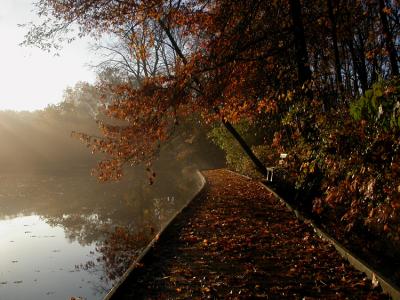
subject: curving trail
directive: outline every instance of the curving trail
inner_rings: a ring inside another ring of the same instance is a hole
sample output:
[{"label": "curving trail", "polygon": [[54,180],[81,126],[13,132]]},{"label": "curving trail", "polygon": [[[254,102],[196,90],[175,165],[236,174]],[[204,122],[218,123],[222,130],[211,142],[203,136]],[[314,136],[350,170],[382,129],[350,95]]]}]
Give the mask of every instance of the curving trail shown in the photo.
[{"label": "curving trail", "polygon": [[362,274],[354,269],[336,253],[335,249],[315,235],[310,226],[301,222],[267,190],[260,186],[257,181],[250,180],[223,169],[203,172],[207,182],[205,190],[175,219],[143,261],[143,265],[135,270],[116,293],[112,299],[252,299],[256,298],[271,299],[388,299],[377,289],[373,289],[369,280]]}]

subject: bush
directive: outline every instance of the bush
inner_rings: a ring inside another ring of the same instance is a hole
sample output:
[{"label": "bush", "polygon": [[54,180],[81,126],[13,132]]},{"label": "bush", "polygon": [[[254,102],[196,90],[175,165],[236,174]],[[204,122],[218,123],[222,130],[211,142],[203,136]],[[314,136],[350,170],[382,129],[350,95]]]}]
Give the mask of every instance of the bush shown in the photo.
[{"label": "bush", "polygon": [[353,118],[358,121],[364,119],[370,123],[387,131],[390,129],[400,129],[400,103],[399,99],[400,93],[400,78],[395,78],[389,81],[379,81],[372,85],[372,89],[367,90],[363,96],[362,96],[350,106],[350,112]]},{"label": "bush", "polygon": [[[226,161],[229,168],[243,174],[253,177],[260,177],[259,173],[255,168],[253,163],[247,156],[239,144],[225,128],[223,125],[217,125],[210,131],[209,136],[215,144],[223,150],[226,156]],[[276,164],[279,157],[278,152],[267,142],[268,138],[268,134],[258,122],[252,123],[245,121],[235,125],[235,129],[239,132],[244,139],[251,147],[254,153],[265,166],[272,166]]]}]

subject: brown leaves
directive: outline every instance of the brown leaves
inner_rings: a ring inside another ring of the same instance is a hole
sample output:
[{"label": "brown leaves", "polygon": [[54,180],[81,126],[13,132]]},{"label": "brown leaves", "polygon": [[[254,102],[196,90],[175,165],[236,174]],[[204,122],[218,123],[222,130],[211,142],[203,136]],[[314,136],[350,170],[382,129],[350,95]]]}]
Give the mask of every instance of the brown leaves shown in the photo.
[{"label": "brown leaves", "polygon": [[380,298],[385,298],[377,292],[372,291],[368,282],[364,282],[364,276],[354,270],[338,256],[334,249],[315,236],[310,227],[299,221],[267,191],[262,189],[259,184],[223,170],[206,171],[208,186],[206,193],[193,201],[186,212],[180,217],[168,233],[168,237],[155,247],[153,256],[138,278],[131,278],[129,284],[130,290],[126,295],[133,298],[142,295],[153,298],[202,299],[207,297],[229,299],[263,297],[279,298],[286,297],[302,298],[306,296],[321,298],[365,297],[370,293]]},{"label": "brown leaves", "polygon": [[[154,228],[149,226],[145,226],[137,232],[132,232],[125,228],[120,227],[116,227],[114,231],[109,233],[106,239],[98,244],[96,249],[101,255],[98,261],[102,262],[106,271],[107,279],[112,281],[119,278],[134,261],[140,253],[152,239],[154,234]],[[90,265],[85,267],[86,269],[90,268]]]}]

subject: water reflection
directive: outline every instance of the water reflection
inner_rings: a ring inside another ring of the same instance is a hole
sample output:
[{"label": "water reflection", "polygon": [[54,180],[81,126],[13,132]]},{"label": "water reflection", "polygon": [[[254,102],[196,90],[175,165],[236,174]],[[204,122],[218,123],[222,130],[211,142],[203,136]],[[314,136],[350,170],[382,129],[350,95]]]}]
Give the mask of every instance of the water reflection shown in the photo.
[{"label": "water reflection", "polygon": [[73,296],[85,299],[101,299],[112,286],[114,282],[125,270],[135,255],[143,248],[159,229],[190,196],[198,184],[193,176],[180,177],[180,182],[169,181],[168,177],[159,179],[153,187],[149,187],[144,176],[138,177],[133,173],[121,182],[102,185],[88,175],[86,170],[53,175],[43,174],[9,174],[0,176],[0,299],[68,299]]},{"label": "water reflection", "polygon": [[[74,266],[83,263],[96,254],[94,245],[83,246],[76,242],[70,242],[64,238],[64,229],[59,226],[51,226],[38,216],[34,215],[14,218],[0,221],[0,258],[0,299],[68,299],[72,295],[78,295],[88,299],[100,298],[105,290],[96,290],[99,273],[87,272]],[[101,289],[108,288],[102,284]]]}]

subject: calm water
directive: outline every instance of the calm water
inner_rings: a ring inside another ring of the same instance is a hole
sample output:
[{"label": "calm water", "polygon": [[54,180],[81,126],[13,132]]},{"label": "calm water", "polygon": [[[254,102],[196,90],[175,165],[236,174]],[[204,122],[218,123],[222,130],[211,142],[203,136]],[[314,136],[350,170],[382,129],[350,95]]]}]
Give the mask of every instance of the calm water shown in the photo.
[{"label": "calm water", "polygon": [[5,299],[68,299],[73,295],[81,296],[90,299],[101,298],[107,286],[97,286],[100,274],[79,269],[75,266],[86,262],[92,256],[96,255],[94,243],[83,246],[77,241],[72,241],[66,238],[64,228],[60,226],[49,226],[40,216],[34,215],[32,216],[24,216],[0,221],[0,298]]},{"label": "calm water", "polygon": [[[96,182],[86,171],[66,175],[62,173],[58,175],[18,174],[0,176],[0,299],[68,299],[73,296],[85,299],[102,299],[125,268],[131,256],[142,249],[145,240],[150,238],[159,228],[188,198],[195,187],[194,182],[183,182],[181,186],[159,180],[154,188],[137,180],[128,179],[123,182],[103,185]],[[120,259],[110,259],[115,253],[109,242],[111,235],[113,243],[120,244],[121,235],[112,235],[116,227],[124,229],[123,233],[132,234],[133,238],[126,248],[115,254],[125,256]],[[139,231],[142,235],[134,235]]]}]

